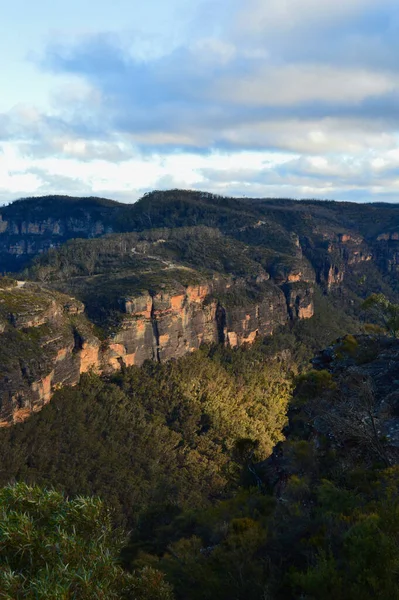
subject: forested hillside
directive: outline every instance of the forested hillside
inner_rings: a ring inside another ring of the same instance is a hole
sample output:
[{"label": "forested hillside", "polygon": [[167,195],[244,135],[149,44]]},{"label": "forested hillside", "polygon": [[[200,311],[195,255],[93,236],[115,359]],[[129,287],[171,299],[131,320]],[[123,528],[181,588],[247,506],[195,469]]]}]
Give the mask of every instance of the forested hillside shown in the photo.
[{"label": "forested hillside", "polygon": [[397,206],[306,201],[223,198],[200,192],[175,190],[149,193],[134,206],[97,198],[46,197],[18,201],[0,211],[0,256],[6,276],[0,278],[0,544],[0,597],[15,599],[237,600],[398,599],[399,471],[399,345],[399,210]]},{"label": "forested hillside", "polygon": [[[76,329],[74,347],[64,339],[52,364],[32,368],[29,362],[13,354],[14,344],[6,349],[7,361],[18,365],[15,377],[0,387],[8,394],[0,410],[1,422],[13,422],[39,408],[56,389],[60,380],[75,383],[79,374],[91,367],[100,373],[110,373],[123,367],[142,364],[147,359],[162,361],[181,357],[205,344],[220,343],[231,348],[253,343],[256,339],[275,334],[284,326],[290,331],[298,321],[314,318],[317,297],[328,296],[333,322],[343,312],[352,322],[346,331],[354,333],[362,330],[365,319],[361,309],[362,302],[372,293],[382,293],[391,301],[398,302],[399,230],[397,208],[393,205],[362,205],[328,202],[224,198],[201,192],[171,190],[148,194],[132,206],[98,198],[45,197],[20,200],[3,209],[0,239],[5,270],[10,258],[23,270],[13,276],[23,281],[33,281],[44,297],[58,291],[83,303],[86,315],[94,328],[90,333]],[[10,337],[20,319],[16,312],[5,316],[5,333]],[[68,366],[70,353],[82,350],[82,368]],[[38,354],[41,354],[39,329],[30,327],[29,338],[38,339]],[[43,314],[42,323],[51,329],[55,319]],[[41,375],[34,379],[33,371]]]},{"label": "forested hillside", "polygon": [[[116,595],[108,597],[155,600],[174,597],[179,599],[314,598],[398,598],[397,568],[398,502],[397,368],[399,352],[397,340],[379,336],[345,337],[316,360],[317,369],[293,378],[295,359],[280,348],[284,339],[235,351],[214,347],[162,365],[149,362],[139,368],[131,367],[107,380],[86,374],[77,387],[60,390],[43,410],[23,424],[0,431],[1,484],[16,480],[64,491],[73,499],[79,494],[100,496],[111,511],[111,523],[129,529],[121,556],[123,568],[134,577],[120,574],[118,587],[112,569],[87,579],[84,598],[96,598],[102,586]],[[76,584],[75,563],[70,564],[57,584],[71,590]],[[94,534],[102,519],[100,506],[95,503],[86,518]],[[0,540],[5,554],[17,551],[29,534],[25,529],[12,545]],[[43,598],[53,598],[36,563],[31,563],[30,571],[43,585]],[[43,530],[51,514],[41,511],[41,535],[51,535],[51,529]],[[22,593],[22,579],[3,579],[24,597]],[[23,510],[25,495],[34,493],[20,488],[18,510]],[[93,560],[99,560],[96,538],[92,538]],[[26,575],[28,566],[20,561],[15,568]],[[65,538],[64,553],[76,541]],[[35,502],[43,502],[40,490],[35,491]],[[54,495],[53,511],[61,499]],[[289,400],[289,424],[285,417]]]}]

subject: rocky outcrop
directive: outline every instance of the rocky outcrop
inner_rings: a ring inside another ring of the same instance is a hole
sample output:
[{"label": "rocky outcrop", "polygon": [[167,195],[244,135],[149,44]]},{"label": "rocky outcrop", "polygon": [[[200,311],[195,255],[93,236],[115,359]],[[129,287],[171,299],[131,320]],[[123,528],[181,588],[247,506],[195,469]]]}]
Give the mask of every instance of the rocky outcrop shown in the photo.
[{"label": "rocky outcrop", "polygon": [[339,257],[346,266],[350,266],[355,264],[369,261],[373,259],[373,253],[362,237],[358,235],[342,234],[338,234],[337,239],[329,243],[328,251],[332,256]]},{"label": "rocky outcrop", "polygon": [[125,315],[119,330],[109,343],[105,364],[116,370],[121,365],[141,365],[146,358],[161,361],[179,357],[198,348],[204,343],[222,343],[234,347],[253,342],[259,336],[271,335],[278,326],[286,324],[289,319],[308,318],[313,315],[313,287],[305,282],[290,297],[293,304],[293,311],[287,312],[287,299],[283,290],[271,282],[263,282],[259,288],[258,297],[250,298],[244,282],[233,283],[228,280],[216,279],[203,284],[184,286],[179,286],[172,291],[162,291],[154,294],[144,293],[138,296],[125,298],[123,304]]},{"label": "rocky outcrop", "polygon": [[385,273],[392,275],[398,274],[399,268],[399,232],[382,233],[378,236],[374,244],[376,260],[377,260],[380,267]]},{"label": "rocky outcrop", "polygon": [[84,307],[80,302],[49,290],[45,290],[37,285],[27,283],[20,287],[0,290],[0,320],[2,324],[0,336],[0,426],[11,424],[25,419],[28,415],[41,409],[50,399],[55,389],[66,384],[75,384],[82,373],[92,368],[98,368],[98,361],[100,342],[92,333],[92,329],[83,314]]},{"label": "rocky outcrop", "polygon": [[53,248],[59,247],[69,239],[78,237],[91,238],[100,236],[113,232],[112,221],[113,215],[117,214],[121,206],[116,202],[93,198],[86,198],[76,199],[63,196],[48,196],[44,197],[21,200],[0,209],[0,271],[18,270],[24,266],[28,260]]},{"label": "rocky outcrop", "polygon": [[283,325],[287,323],[289,316],[287,312],[284,293],[276,286],[269,285],[261,301],[245,306],[235,306],[229,307],[226,311],[225,325],[220,339],[232,347],[240,346],[246,343],[253,343],[258,336],[272,335],[274,331],[279,325]]},{"label": "rocky outcrop", "polygon": [[314,313],[314,307],[313,298],[314,290],[313,286],[304,282],[294,282],[296,283],[289,282],[283,286],[286,299],[288,316],[293,320],[298,319],[307,319],[312,317]]},{"label": "rocky outcrop", "polygon": [[179,357],[188,352],[197,349],[203,343],[218,342],[218,335],[216,315],[217,301],[209,298],[212,291],[212,284],[202,284],[185,287],[181,285],[172,291],[147,292],[138,296],[125,298],[122,302],[122,308],[125,313],[120,329],[110,342],[109,349],[109,364],[116,369],[121,362],[127,366],[134,365],[141,365],[145,359],[151,359],[161,361]]},{"label": "rocky outcrop", "polygon": [[0,360],[2,367],[0,374],[0,427],[21,421],[44,406],[58,387],[77,384],[81,374],[90,371],[110,373],[123,367],[142,364],[147,359],[161,361],[180,357],[199,348],[202,343],[222,343],[234,347],[253,342],[259,336],[272,335],[274,330],[291,319],[309,318],[313,315],[312,283],[286,281],[281,288],[271,281],[252,283],[227,277],[215,276],[207,281],[185,285],[176,283],[155,291],[138,292],[120,299],[121,319],[117,331],[102,343],[93,333],[93,329],[83,313],[84,307],[82,302],[32,283],[0,290]]},{"label": "rocky outcrop", "polygon": [[303,241],[305,253],[316,270],[316,280],[328,291],[333,291],[339,288],[344,288],[347,281],[354,275],[359,279],[364,275],[369,274],[372,268],[374,279],[380,279],[393,274],[399,270],[399,238],[396,233],[388,233],[366,238],[358,234],[344,233],[337,233],[329,231],[317,231],[322,241],[318,243],[307,239]]},{"label": "rocky outcrop", "polygon": [[89,216],[86,220],[68,219],[47,219],[43,221],[32,222],[26,221],[19,222],[13,221],[0,221],[0,253],[6,256],[13,257],[21,263],[21,267],[30,258],[35,255],[44,253],[50,249],[59,247],[69,239],[75,237],[97,237],[108,233],[112,233],[112,228],[102,221],[92,221]]}]

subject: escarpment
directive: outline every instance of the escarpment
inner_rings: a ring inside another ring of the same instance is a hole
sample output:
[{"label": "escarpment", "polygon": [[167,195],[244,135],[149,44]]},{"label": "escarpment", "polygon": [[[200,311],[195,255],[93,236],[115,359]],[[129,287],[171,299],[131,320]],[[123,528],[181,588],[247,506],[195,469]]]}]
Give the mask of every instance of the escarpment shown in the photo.
[{"label": "escarpment", "polygon": [[306,312],[287,312],[287,297],[282,288],[270,281],[248,286],[248,281],[215,275],[210,279],[188,284],[174,280],[156,289],[136,291],[118,298],[118,323],[102,342],[94,333],[93,326],[84,314],[84,304],[59,292],[31,282],[22,282],[0,290],[1,351],[0,396],[0,426],[20,422],[44,406],[59,386],[76,384],[82,373],[92,370],[105,373],[134,365],[140,366],[147,359],[161,361],[177,358],[197,349],[204,343],[222,343],[233,347],[252,342],[259,336],[271,335],[276,328],[295,318],[308,318],[313,313],[312,286],[304,281],[304,297],[308,303]]},{"label": "escarpment", "polygon": [[223,343],[233,347],[252,342],[259,336],[271,335],[278,326],[286,324],[290,318],[309,318],[313,313],[313,300],[311,296],[311,287],[307,288],[308,296],[307,313],[288,314],[287,309],[287,301],[282,289],[270,282],[263,284],[255,298],[249,297],[243,282],[233,283],[226,280],[214,279],[200,284],[184,286],[177,283],[173,291],[160,291],[152,294],[148,292],[139,296],[125,298],[122,307],[125,312],[118,331],[112,338],[109,346],[107,364],[114,368],[118,368],[118,364],[131,365],[140,365],[146,358],[161,361],[179,357],[198,348],[204,343]]},{"label": "escarpment", "polygon": [[166,361],[197,349],[204,343],[218,343],[236,347],[252,343],[259,337],[272,335],[279,327],[314,316],[314,291],[336,299],[353,313],[368,294],[381,291],[394,300],[399,299],[399,207],[326,202],[224,198],[201,192],[171,190],[148,194],[135,204],[127,205],[99,198],[46,197],[21,200],[0,210],[0,271],[14,271],[26,283],[0,289],[0,398],[0,422],[11,423],[20,420],[47,403],[57,386],[77,383],[81,373],[94,369],[100,372],[109,372],[133,365],[140,366],[145,360]]},{"label": "escarpment", "polygon": [[119,331],[113,337],[109,347],[110,351],[110,358],[109,363],[115,368],[120,361],[127,366],[135,364],[140,365],[147,359],[162,361],[171,358],[177,358],[188,352],[198,349],[201,343],[211,343],[218,342],[218,325],[216,317],[217,301],[210,298],[212,283],[204,283],[185,287],[177,283],[174,290],[149,291],[134,297],[127,297],[121,300],[121,308],[124,314]]},{"label": "escarpment", "polygon": [[399,267],[399,236],[396,232],[364,236],[352,233],[341,233],[327,229],[323,231],[317,231],[317,236],[313,239],[306,238],[302,240],[304,253],[315,269],[317,283],[321,285],[327,293],[338,291],[345,294],[349,291],[362,297],[372,292],[378,292],[381,288],[397,297],[398,293],[397,278]]},{"label": "escarpment", "polygon": [[98,358],[100,342],[92,333],[92,327],[83,314],[84,308],[82,303],[52,290],[44,289],[39,285],[27,282],[20,282],[0,290],[0,426],[21,421],[33,412],[41,409],[50,399],[54,390],[63,385],[76,383],[82,373],[99,366]]},{"label": "escarpment", "polygon": [[[353,267],[358,272],[370,262],[383,278],[397,273],[399,261],[399,206],[395,205],[283,200],[274,199],[226,198],[203,192],[186,190],[152,191],[134,204],[123,204],[103,198],[73,198],[65,196],[51,196],[20,200],[0,209],[0,271],[19,271],[34,257],[61,246],[71,238],[101,238],[111,233],[179,230],[196,226],[206,227],[252,246],[298,258],[305,256],[311,263],[319,283],[329,289],[340,286]],[[205,249],[199,244],[197,250],[198,255]]]},{"label": "escarpment", "polygon": [[78,237],[91,238],[113,232],[112,222],[119,208],[119,203],[109,200],[94,198],[76,199],[65,196],[47,196],[47,197],[23,199],[0,209],[0,264],[3,271],[16,271],[24,267],[28,260],[53,248],[59,247],[69,239]]}]

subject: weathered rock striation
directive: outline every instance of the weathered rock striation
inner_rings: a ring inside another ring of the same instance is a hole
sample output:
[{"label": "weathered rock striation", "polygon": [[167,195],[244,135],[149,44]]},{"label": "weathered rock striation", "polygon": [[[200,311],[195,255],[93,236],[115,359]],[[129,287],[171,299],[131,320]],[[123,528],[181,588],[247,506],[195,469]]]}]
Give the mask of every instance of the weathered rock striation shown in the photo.
[{"label": "weathered rock striation", "polygon": [[232,303],[229,293],[235,285],[243,287],[244,283],[235,284],[214,280],[207,283],[187,286],[179,286],[173,291],[161,291],[153,294],[147,293],[131,298],[124,299],[123,306],[125,314],[119,330],[110,342],[108,363],[115,369],[120,363],[127,366],[141,364],[146,358],[161,361],[179,357],[198,348],[204,343],[222,343],[233,347],[252,342],[259,336],[271,335],[277,326],[284,325],[291,318],[310,318],[313,313],[312,287],[304,286],[303,296],[295,294],[297,308],[289,314],[287,310],[287,299],[282,289],[270,282],[264,284],[259,299],[243,301],[239,306]]},{"label": "weathered rock striation", "polygon": [[[44,406],[59,386],[77,384],[81,374],[91,370],[98,372],[109,372],[134,365],[140,366],[147,359],[161,361],[179,357],[198,348],[204,343],[222,343],[233,347],[252,342],[259,336],[271,335],[276,328],[287,323],[290,319],[309,318],[313,313],[312,283],[304,282],[287,283],[281,287],[270,281],[259,283],[256,297],[245,297],[246,281],[217,276],[197,284],[185,285],[177,283],[167,289],[137,293],[120,299],[121,318],[117,331],[102,343],[94,334],[92,326],[83,313],[84,307],[81,302],[57,292],[32,283],[0,290],[1,353],[0,392],[0,427],[21,421]],[[237,292],[241,302],[236,302]]]},{"label": "weathered rock striation", "polygon": [[15,423],[25,419],[30,414],[41,409],[50,399],[55,389],[63,384],[76,384],[81,374],[93,368],[98,368],[100,341],[92,334],[92,328],[83,314],[84,307],[82,303],[56,292],[44,289],[37,285],[23,282],[22,285],[0,290],[0,321],[2,325],[0,336],[0,426]]},{"label": "weathered rock striation", "polygon": [[[201,192],[172,190],[148,194],[135,204],[128,205],[97,198],[50,197],[22,200],[0,210],[0,271],[17,271],[33,257],[37,257],[21,277],[46,283],[48,290],[33,284],[0,290],[0,422],[7,423],[18,421],[47,402],[58,385],[76,383],[81,373],[91,369],[108,372],[149,360],[164,361],[197,349],[203,343],[222,343],[233,347],[252,342],[259,336],[272,335],[276,328],[293,321],[312,317],[314,311],[313,296],[315,287],[342,300],[342,306],[355,306],[370,293],[381,290],[397,302],[399,294],[397,276],[399,268],[399,207],[327,202],[222,198]],[[93,333],[94,329],[85,314],[104,331],[102,343]]]},{"label": "weathered rock striation", "polygon": [[0,271],[20,270],[33,256],[42,254],[50,249],[59,247],[69,239],[79,237],[92,238],[112,233],[113,229],[111,222],[114,214],[118,213],[119,203],[108,200],[92,198],[77,199],[61,196],[24,199],[2,208],[0,214]]}]

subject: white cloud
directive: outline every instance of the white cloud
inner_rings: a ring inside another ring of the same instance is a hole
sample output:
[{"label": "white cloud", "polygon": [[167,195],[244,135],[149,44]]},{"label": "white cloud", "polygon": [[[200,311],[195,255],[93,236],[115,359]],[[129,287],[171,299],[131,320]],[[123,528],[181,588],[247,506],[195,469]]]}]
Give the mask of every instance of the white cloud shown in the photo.
[{"label": "white cloud", "polygon": [[229,128],[224,131],[224,140],[237,148],[244,146],[261,150],[267,147],[295,153],[325,155],[339,153],[350,154],[355,158],[358,154],[368,153],[370,148],[379,151],[393,150],[397,148],[397,138],[394,132],[388,130],[384,124],[372,123],[362,119],[328,118],[318,120],[304,119],[279,119],[273,120],[267,119],[237,124],[234,128]]},{"label": "white cloud", "polygon": [[258,106],[277,106],[281,107],[293,105],[300,103],[325,102],[337,105],[355,104],[367,98],[399,91],[399,76],[395,77],[389,74],[361,69],[348,69],[316,64],[288,65],[270,66],[266,64],[261,66],[254,72],[247,75],[231,76],[227,78],[223,78],[215,83],[210,92],[213,97],[239,104]]},{"label": "white cloud", "polygon": [[[330,26],[336,22],[344,20],[359,14],[368,9],[375,7],[375,0],[255,0],[246,0],[235,20],[235,30],[241,33],[258,34],[282,34],[301,27],[311,30],[317,23],[317,27]],[[393,5],[393,0],[382,0],[381,5]]]},{"label": "white cloud", "polygon": [[[228,0],[195,0],[195,5],[178,0],[173,18],[168,7],[158,4],[175,28],[164,28],[159,14],[154,15],[158,25],[139,32],[128,19],[101,29],[97,21],[90,34],[77,20],[77,29],[60,27],[57,36],[66,42],[62,49],[52,46],[47,59],[53,70],[45,76],[47,101],[39,104],[31,68],[29,82],[18,82],[18,102],[12,102],[0,116],[0,141],[5,141],[0,160],[0,200],[33,193],[94,193],[132,200],[153,187],[193,187],[234,194],[355,197],[394,196],[398,190],[399,149],[398,128],[399,69],[395,63],[399,24],[397,0]],[[143,15],[156,11],[157,0],[150,0],[151,6],[143,4]]]}]

